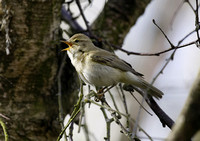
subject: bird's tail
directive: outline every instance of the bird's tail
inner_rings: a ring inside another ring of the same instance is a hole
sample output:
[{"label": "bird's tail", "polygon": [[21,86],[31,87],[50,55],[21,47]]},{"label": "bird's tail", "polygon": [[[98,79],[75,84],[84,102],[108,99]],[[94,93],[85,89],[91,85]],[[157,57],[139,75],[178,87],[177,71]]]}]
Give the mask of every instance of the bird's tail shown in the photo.
[{"label": "bird's tail", "polygon": [[140,82],[138,86],[139,88],[148,93],[146,94],[149,95],[150,95],[158,99],[162,98],[163,92],[158,89],[147,82],[145,80],[141,79],[139,80]]},{"label": "bird's tail", "polygon": [[142,78],[131,73],[131,75],[128,71],[128,75],[126,75],[127,77],[125,83],[127,83],[127,82],[132,85],[141,89],[143,90],[141,91],[147,92],[147,96],[149,95],[154,97],[158,99],[162,98],[163,92],[158,89],[147,82]]}]

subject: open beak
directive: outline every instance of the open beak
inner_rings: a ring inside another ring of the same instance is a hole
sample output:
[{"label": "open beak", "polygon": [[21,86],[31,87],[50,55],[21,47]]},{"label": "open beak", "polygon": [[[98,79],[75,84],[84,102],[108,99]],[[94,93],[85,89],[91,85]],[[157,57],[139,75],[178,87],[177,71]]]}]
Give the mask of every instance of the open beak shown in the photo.
[{"label": "open beak", "polygon": [[69,47],[62,50],[60,51],[68,51],[71,47],[72,45],[73,44],[67,41],[60,41],[68,45]]}]

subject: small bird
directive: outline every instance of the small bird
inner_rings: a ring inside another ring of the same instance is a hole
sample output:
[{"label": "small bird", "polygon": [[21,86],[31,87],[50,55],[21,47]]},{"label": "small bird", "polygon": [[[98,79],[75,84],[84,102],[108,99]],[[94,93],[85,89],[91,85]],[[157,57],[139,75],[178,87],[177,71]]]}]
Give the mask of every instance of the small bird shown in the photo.
[{"label": "small bird", "polygon": [[153,86],[147,82],[143,79],[142,74],[135,71],[130,64],[121,59],[113,53],[110,52],[99,48],[94,45],[89,37],[81,33],[73,35],[68,41],[61,41],[68,45],[68,48],[63,49],[62,51],[67,51],[69,57],[73,66],[74,66],[80,77],[84,82],[97,87],[110,86],[116,85],[117,84],[121,82],[122,83],[129,84],[141,89],[144,91],[147,91],[147,95],[149,95],[153,96],[158,99],[162,98],[163,92]]}]

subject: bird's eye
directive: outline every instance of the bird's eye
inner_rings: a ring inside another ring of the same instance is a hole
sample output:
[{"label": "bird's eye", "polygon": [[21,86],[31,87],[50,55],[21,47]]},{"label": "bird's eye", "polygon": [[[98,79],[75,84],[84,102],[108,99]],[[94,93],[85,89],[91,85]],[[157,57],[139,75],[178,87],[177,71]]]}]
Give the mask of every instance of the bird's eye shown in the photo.
[{"label": "bird's eye", "polygon": [[75,40],[73,41],[77,43],[80,41],[77,39]]}]

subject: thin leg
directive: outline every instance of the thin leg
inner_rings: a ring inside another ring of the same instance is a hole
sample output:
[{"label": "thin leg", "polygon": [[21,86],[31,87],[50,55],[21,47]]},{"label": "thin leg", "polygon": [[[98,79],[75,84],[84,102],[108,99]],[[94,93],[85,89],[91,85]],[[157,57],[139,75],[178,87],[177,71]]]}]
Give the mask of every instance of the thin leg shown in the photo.
[{"label": "thin leg", "polygon": [[[106,86],[106,87],[103,87],[103,88],[99,89],[97,93],[97,99],[94,100],[97,101],[101,100],[104,96],[105,93],[115,86],[115,85],[113,85],[109,87]],[[106,90],[105,89],[106,89]],[[105,91],[104,91],[105,90]]]}]

